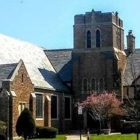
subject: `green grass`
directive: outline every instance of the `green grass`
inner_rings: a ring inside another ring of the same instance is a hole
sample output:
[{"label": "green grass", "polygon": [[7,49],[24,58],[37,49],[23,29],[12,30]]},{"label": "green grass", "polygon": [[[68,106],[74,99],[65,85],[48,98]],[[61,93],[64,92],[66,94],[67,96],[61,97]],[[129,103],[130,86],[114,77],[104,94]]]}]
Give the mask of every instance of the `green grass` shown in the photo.
[{"label": "green grass", "polygon": [[[136,134],[116,134],[114,135],[91,135],[90,140],[136,140]],[[140,137],[140,136],[139,135],[139,137]]]},{"label": "green grass", "polygon": [[[136,140],[136,134],[121,134],[109,135],[105,135],[101,134],[103,135],[90,135],[90,140]],[[40,138],[33,139],[29,139],[32,140],[66,140],[66,135],[57,135],[57,137],[55,138],[41,138],[39,139]],[[139,138],[140,140],[140,136],[139,134]]]},{"label": "green grass", "polygon": [[29,139],[32,140],[66,140],[66,136],[64,135],[57,135],[56,138],[41,138],[39,139],[40,138],[33,139]]}]

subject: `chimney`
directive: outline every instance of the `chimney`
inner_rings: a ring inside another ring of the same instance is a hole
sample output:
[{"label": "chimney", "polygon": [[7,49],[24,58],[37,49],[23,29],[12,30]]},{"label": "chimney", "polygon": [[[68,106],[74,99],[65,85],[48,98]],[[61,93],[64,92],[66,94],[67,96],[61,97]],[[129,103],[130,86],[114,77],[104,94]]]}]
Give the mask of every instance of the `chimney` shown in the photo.
[{"label": "chimney", "polygon": [[127,37],[126,35],[127,39],[127,49],[129,53],[133,53],[135,49],[135,37],[132,32],[132,30],[129,30]]}]

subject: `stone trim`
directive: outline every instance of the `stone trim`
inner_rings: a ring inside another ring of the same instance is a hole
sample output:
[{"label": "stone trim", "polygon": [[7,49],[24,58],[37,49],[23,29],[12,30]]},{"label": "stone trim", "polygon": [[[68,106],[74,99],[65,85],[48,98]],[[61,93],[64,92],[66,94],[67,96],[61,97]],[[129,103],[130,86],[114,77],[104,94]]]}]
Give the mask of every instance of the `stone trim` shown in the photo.
[{"label": "stone trim", "polygon": [[10,91],[10,92],[12,96],[12,97],[16,97],[17,96],[15,92],[16,91]]},{"label": "stone trim", "polygon": [[37,98],[36,97],[35,93],[31,93],[31,95],[33,98]]}]

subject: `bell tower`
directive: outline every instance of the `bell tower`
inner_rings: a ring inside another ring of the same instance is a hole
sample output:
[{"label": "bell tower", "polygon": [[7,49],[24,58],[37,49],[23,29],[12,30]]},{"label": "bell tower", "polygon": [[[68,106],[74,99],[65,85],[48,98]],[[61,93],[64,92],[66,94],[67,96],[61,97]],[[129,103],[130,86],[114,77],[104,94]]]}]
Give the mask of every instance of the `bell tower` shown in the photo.
[{"label": "bell tower", "polygon": [[101,93],[104,90],[116,90],[121,96],[123,93],[122,87],[123,83],[122,79],[124,69],[126,61],[126,55],[124,51],[124,38],[123,21],[119,18],[118,13],[111,12],[103,13],[100,11],[96,11],[92,10],[91,12],[86,12],[85,14],[75,15],[74,20],[74,24],[73,28],[74,34],[74,47],[72,55],[73,59],[73,87],[76,99],[85,98],[89,94],[95,92]]}]

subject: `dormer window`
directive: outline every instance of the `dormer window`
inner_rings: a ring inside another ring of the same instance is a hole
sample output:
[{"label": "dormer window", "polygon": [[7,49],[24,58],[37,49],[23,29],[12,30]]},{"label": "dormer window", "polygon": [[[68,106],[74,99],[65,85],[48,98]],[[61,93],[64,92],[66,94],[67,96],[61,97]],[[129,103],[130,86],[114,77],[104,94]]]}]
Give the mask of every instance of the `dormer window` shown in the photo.
[{"label": "dormer window", "polygon": [[86,46],[87,48],[91,48],[91,33],[88,29],[86,36]]},{"label": "dormer window", "polygon": [[99,29],[97,29],[96,32],[96,46],[97,48],[101,47],[101,42],[100,44],[101,40],[101,34]]}]

